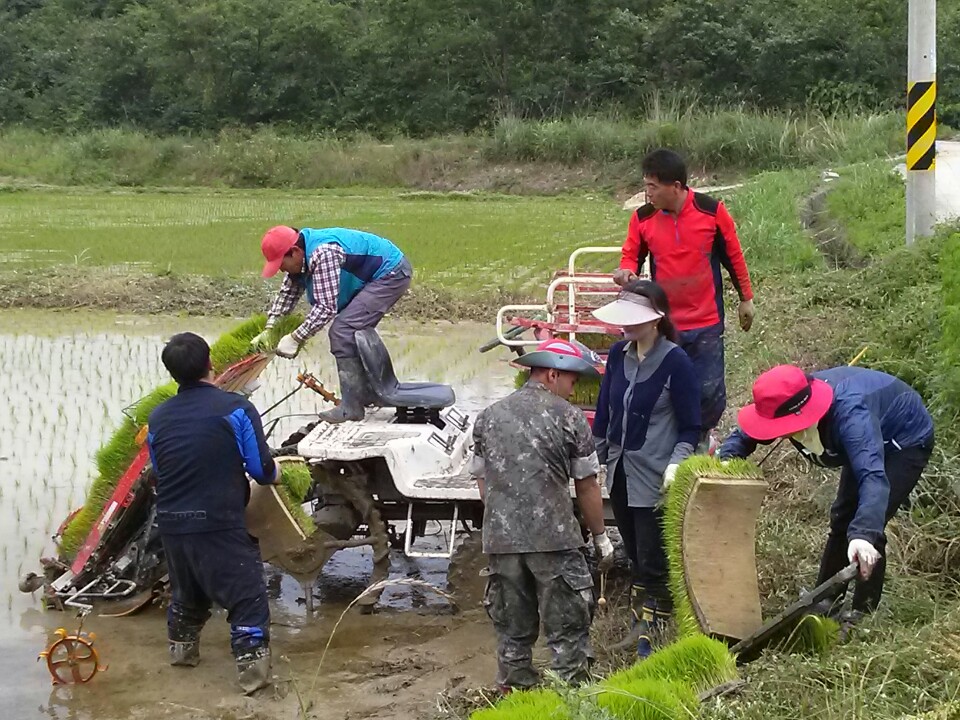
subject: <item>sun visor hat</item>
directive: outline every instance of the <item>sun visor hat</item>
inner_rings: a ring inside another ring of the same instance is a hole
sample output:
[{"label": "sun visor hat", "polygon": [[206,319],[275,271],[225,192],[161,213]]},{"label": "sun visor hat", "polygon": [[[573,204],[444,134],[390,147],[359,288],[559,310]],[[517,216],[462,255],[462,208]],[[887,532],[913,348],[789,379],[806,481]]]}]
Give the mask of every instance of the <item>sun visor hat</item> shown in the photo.
[{"label": "sun visor hat", "polygon": [[649,298],[629,291],[622,291],[614,301],[593,311],[594,317],[606,324],[621,327],[638,325],[653,321],[663,317],[664,313],[655,309]]},{"label": "sun visor hat", "polygon": [[575,373],[591,377],[600,377],[600,372],[596,364],[602,365],[602,361],[597,354],[581,345],[557,338],[553,338],[540,343],[535,350],[525,354],[516,359],[515,363],[522,366],[533,368],[546,368]]}]

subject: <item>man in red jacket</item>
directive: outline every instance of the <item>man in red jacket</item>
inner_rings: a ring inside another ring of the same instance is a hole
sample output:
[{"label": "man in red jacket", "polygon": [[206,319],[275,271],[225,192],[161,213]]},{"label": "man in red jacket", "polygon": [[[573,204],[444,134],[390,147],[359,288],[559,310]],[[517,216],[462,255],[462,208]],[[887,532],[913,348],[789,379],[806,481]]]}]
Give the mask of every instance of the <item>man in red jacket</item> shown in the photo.
[{"label": "man in red jacket", "polygon": [[726,406],[726,392],[724,376],[724,310],[721,267],[726,269],[740,298],[738,312],[741,329],[750,330],[754,317],[753,296],[748,271],[733,220],[722,202],[687,187],[687,171],[683,159],[671,150],[659,149],[644,157],[642,168],[647,202],[631,218],[619,268],[613,279],[622,286],[633,280],[649,254],[651,276],[665,291],[669,300],[671,316],[679,332],[681,346],[691,358],[700,380],[703,438],[716,426]]}]

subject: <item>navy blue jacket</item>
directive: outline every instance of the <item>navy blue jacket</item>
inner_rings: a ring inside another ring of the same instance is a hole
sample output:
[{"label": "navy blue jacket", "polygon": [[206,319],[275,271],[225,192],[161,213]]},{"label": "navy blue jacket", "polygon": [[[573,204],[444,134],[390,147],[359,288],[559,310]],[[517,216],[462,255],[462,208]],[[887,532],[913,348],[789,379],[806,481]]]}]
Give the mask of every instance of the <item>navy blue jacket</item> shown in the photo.
[{"label": "navy blue jacket", "polygon": [[700,411],[700,387],[692,362],[684,351],[661,336],[642,361],[637,357],[635,345],[627,341],[618,342],[610,348],[593,424],[594,439],[601,464],[607,465],[607,480],[610,488],[618,466],[622,461],[627,484],[627,497],[629,507],[653,507],[661,501],[662,476],[668,464],[681,462],[692,453],[698,442],[701,428]]},{"label": "navy blue jacket", "polygon": [[[826,467],[849,467],[858,481],[859,501],[857,512],[848,529],[848,540],[863,539],[875,544],[883,532],[890,488],[885,469],[885,455],[913,447],[932,447],[934,435],[933,422],[918,393],[900,379],[878,371],[862,368],[844,366],[811,373],[813,377],[825,381],[833,388],[834,396],[830,409],[817,425],[825,453],[815,457],[791,438],[792,443],[812,461]],[[737,429],[725,440],[718,453],[721,459],[748,457],[759,443]]]},{"label": "navy blue jacket", "polygon": [[240,395],[223,391],[207,382],[181,385],[177,395],[158,406],[149,417],[148,444],[156,478],[158,524],[161,533],[178,534],[245,528],[245,508],[249,498],[249,484],[245,473],[261,484],[270,484],[275,477],[276,468],[266,443],[259,415],[253,405]]}]

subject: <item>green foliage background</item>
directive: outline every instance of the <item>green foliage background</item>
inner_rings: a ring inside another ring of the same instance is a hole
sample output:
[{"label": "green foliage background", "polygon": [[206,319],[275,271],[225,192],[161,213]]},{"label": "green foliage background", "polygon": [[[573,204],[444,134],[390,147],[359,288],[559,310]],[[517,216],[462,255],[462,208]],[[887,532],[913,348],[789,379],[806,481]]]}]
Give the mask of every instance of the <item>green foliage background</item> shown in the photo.
[{"label": "green foliage background", "polygon": [[[615,107],[628,116],[647,109],[652,91],[690,91],[707,103],[750,103],[762,108],[814,106],[826,111],[888,108],[903,104],[907,6],[902,0],[790,0],[778,3],[707,0],[694,4],[673,0],[173,0],[149,3],[132,0],[2,0],[0,10],[0,123],[22,123],[57,130],[123,125],[168,133],[271,124],[313,131],[365,131],[422,135],[483,128],[501,117],[546,118]],[[960,119],[960,8],[955,1],[939,3],[941,114],[947,122]]]}]

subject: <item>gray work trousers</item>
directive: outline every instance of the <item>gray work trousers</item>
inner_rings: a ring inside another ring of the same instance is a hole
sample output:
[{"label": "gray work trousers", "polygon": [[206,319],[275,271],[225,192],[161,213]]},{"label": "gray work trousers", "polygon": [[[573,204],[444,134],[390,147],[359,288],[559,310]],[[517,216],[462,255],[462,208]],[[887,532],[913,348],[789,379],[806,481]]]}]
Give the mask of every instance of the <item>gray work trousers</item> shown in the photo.
[{"label": "gray work trousers", "polygon": [[409,287],[414,272],[406,256],[397,267],[386,275],[365,285],[341,311],[337,314],[328,331],[331,353],[335,358],[351,358],[358,357],[358,351],[354,335],[357,331],[375,327],[383,317],[403,295]]},{"label": "gray work trousers", "polygon": [[582,551],[578,549],[537,553],[495,554],[488,555],[488,580],[483,604],[494,625],[498,638],[498,670],[497,683],[502,686],[521,689],[535,686],[541,680],[532,663],[532,650],[538,638],[541,620],[547,645],[551,653],[551,668],[565,681],[575,683],[587,682],[592,654],[589,639],[589,631],[594,611],[593,580]]}]

